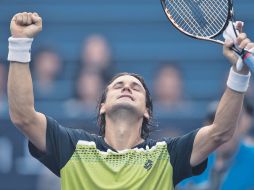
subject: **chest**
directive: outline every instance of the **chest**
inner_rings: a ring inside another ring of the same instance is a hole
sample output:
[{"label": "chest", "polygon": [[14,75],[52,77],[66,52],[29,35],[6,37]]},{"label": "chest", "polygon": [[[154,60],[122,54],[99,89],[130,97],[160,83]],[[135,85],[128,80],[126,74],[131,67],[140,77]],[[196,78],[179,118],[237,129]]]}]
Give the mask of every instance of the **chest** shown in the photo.
[{"label": "chest", "polygon": [[110,150],[104,152],[97,149],[95,144],[90,142],[79,142],[76,147],[74,154],[61,171],[62,187],[65,186],[70,189],[71,184],[71,189],[75,189],[72,187],[77,187],[76,189],[93,189],[162,189],[168,189],[172,188],[172,181],[173,171],[169,161],[169,156],[166,143],[157,144],[153,147],[149,148],[148,147],[139,149],[138,148],[125,150],[120,152],[114,152]]}]

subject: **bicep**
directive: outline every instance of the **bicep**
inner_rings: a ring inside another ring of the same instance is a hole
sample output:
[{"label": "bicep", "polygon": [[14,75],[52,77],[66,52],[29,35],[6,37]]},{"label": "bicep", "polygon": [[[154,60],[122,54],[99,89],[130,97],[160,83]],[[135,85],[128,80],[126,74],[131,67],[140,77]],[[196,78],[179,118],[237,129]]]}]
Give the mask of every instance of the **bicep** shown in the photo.
[{"label": "bicep", "polygon": [[212,136],[212,131],[213,125],[209,125],[209,126],[202,127],[197,133],[194,140],[193,147],[191,155],[190,163],[192,167],[194,167],[201,163],[206,159],[207,159],[208,155],[214,151],[218,146],[219,145],[215,142],[213,137]]},{"label": "bicep", "polygon": [[20,128],[21,130],[27,138],[31,141],[33,145],[41,151],[44,152],[46,152],[46,135],[47,121],[45,115],[39,112],[34,112],[34,113],[31,118],[32,118],[30,122],[26,123],[26,126],[24,126],[21,128]]}]

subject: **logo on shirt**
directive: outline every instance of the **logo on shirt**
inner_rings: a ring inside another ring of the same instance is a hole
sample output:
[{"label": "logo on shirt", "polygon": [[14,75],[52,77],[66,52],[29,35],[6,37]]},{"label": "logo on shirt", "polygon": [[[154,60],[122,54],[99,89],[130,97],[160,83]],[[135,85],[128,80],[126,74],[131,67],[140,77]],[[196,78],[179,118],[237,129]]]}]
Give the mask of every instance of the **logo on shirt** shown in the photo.
[{"label": "logo on shirt", "polygon": [[147,171],[151,169],[153,164],[153,161],[149,159],[149,161],[148,159],[144,165],[144,167]]}]

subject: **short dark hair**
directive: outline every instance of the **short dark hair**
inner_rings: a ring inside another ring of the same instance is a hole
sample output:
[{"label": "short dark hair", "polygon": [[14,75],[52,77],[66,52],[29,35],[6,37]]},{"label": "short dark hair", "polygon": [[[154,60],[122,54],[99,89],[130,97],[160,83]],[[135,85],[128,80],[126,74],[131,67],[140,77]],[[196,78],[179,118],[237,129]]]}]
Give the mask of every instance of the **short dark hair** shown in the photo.
[{"label": "short dark hair", "polygon": [[146,106],[148,109],[149,119],[148,119],[144,117],[143,119],[141,131],[141,136],[144,140],[145,139],[149,136],[150,132],[150,126],[152,126],[153,107],[152,100],[150,93],[147,86],[146,85],[143,78],[139,75],[134,73],[130,73],[124,72],[116,75],[111,79],[105,88],[99,101],[97,107],[97,121],[98,125],[100,128],[99,134],[103,136],[105,136],[105,124],[106,126],[105,114],[100,114],[101,104],[105,102],[106,100],[108,90],[108,86],[116,79],[122,76],[127,75],[132,76],[139,80],[143,86],[145,90],[146,94]]}]

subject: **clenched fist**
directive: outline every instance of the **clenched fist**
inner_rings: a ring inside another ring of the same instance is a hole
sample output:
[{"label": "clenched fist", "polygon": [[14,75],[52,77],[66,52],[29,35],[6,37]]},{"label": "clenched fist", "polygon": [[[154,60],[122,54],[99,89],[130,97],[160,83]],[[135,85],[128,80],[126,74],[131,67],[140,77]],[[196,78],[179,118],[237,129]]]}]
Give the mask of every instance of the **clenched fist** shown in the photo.
[{"label": "clenched fist", "polygon": [[12,37],[19,38],[32,38],[38,33],[42,30],[42,20],[40,16],[36,13],[32,13],[22,12],[24,13],[19,13],[14,16],[11,21],[10,28],[12,36]]},{"label": "clenched fist", "polygon": [[[237,38],[236,41],[236,42],[240,49],[245,49],[249,50],[254,48],[254,43],[247,37],[246,33],[243,33],[243,26],[242,22],[238,22],[236,26],[236,28],[240,33]],[[224,54],[229,60],[233,65],[233,69],[234,67],[235,69],[238,58],[238,57],[234,51],[233,52],[232,47],[234,44],[231,40],[227,40],[225,41],[224,50]],[[249,70],[248,66],[245,64],[244,63],[242,70],[238,72],[242,74],[248,74]]]}]

